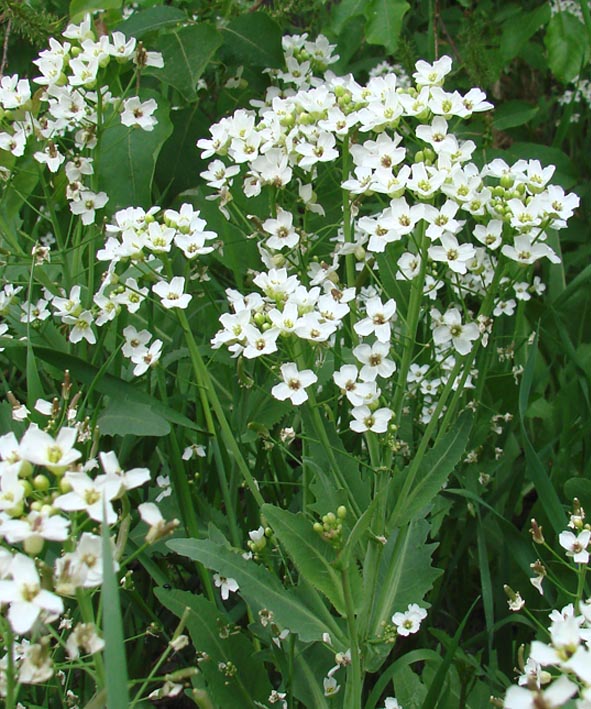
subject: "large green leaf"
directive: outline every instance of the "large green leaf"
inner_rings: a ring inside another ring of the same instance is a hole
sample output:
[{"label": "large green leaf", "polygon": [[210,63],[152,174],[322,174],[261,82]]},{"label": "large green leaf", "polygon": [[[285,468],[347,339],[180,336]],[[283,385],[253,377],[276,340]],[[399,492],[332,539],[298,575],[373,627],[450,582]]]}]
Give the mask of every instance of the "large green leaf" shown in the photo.
[{"label": "large green leaf", "polygon": [[[255,655],[253,647],[243,633],[222,632],[224,628],[232,628],[234,624],[229,616],[204,597],[185,591],[157,588],[155,593],[159,601],[179,618],[184,616],[195,650],[208,658],[199,664],[199,669],[205,677],[211,697],[217,707],[249,707],[260,706],[260,702],[266,701],[271,691],[271,687],[263,662]],[[237,669],[233,675],[227,675],[219,668],[230,663]]]},{"label": "large green leaf", "polygon": [[345,605],[340,574],[336,570],[332,564],[336,558],[336,553],[332,547],[315,533],[310,522],[301,513],[297,515],[265,503],[261,510],[268,523],[294,563],[301,575],[312,585],[326,595],[336,609],[340,612],[344,612]]},{"label": "large green leaf", "polygon": [[122,397],[118,397],[111,400],[98,419],[97,423],[102,434],[113,436],[117,435],[122,436],[128,435],[143,436],[163,436],[168,434],[171,429],[169,422],[163,417],[152,409],[149,405]]},{"label": "large green leaf", "polygon": [[72,22],[78,22],[82,20],[87,13],[91,13],[98,10],[102,10],[119,9],[122,4],[122,0],[71,0],[69,10],[70,18]]},{"label": "large green leaf", "polygon": [[532,105],[524,101],[514,100],[502,104],[495,108],[493,123],[494,128],[498,130],[504,130],[522,125],[528,122],[536,115],[539,110],[539,106]]},{"label": "large green leaf", "polygon": [[196,99],[196,85],[214,54],[223,41],[220,34],[214,27],[204,23],[199,23],[168,32],[160,37],[158,48],[164,58],[164,68],[150,71],[165,83],[177,89],[188,102]]},{"label": "large green leaf", "polygon": [[126,20],[117,27],[117,30],[122,32],[127,36],[132,36],[138,39],[151,32],[177,25],[187,19],[186,13],[179,9],[168,5],[163,5],[136,11]]},{"label": "large green leaf", "polygon": [[333,424],[326,419],[322,421],[323,431],[326,436],[327,444],[323,443],[321,436],[323,432],[316,429],[314,417],[307,411],[303,409],[302,416],[305,425],[306,443],[306,456],[304,462],[310,472],[312,480],[311,488],[317,501],[310,508],[321,514],[336,510],[340,504],[345,504],[352,512],[356,520],[370,503],[371,487],[373,480],[366,470],[362,471],[355,457],[345,450]]},{"label": "large green leaf", "polygon": [[404,0],[370,0],[365,11],[367,20],[366,33],[367,43],[384,46],[389,53],[393,54],[397,47],[402,27],[404,17],[410,8],[409,3]]},{"label": "large green leaf", "polygon": [[283,588],[276,576],[263,567],[250,560],[245,560],[241,554],[232,551],[223,545],[213,543],[208,540],[187,539],[183,540],[172,540],[167,544],[173,551],[197,561],[227,577],[235,579],[239,585],[241,595],[253,610],[267,609],[273,612],[276,623],[283,628],[287,628],[305,642],[319,641],[327,628],[326,624],[294,594]]},{"label": "large green leaf", "polygon": [[340,34],[347,23],[351,18],[364,15],[367,7],[367,0],[341,0],[341,2],[334,4],[331,10],[330,25],[333,32]]},{"label": "large green leaf", "polygon": [[278,24],[266,13],[256,12],[255,13],[243,14],[231,20],[222,30],[224,37],[224,48],[240,63],[258,67],[280,68],[283,63],[283,52],[281,44],[282,32]]},{"label": "large green leaf", "polygon": [[555,77],[565,83],[572,81],[580,72],[588,57],[589,50],[588,43],[588,37],[585,27],[581,21],[569,12],[558,12],[550,19],[544,40],[548,55],[548,65]]},{"label": "large green leaf", "polygon": [[441,489],[443,485],[462,457],[467,445],[472,425],[472,416],[470,412],[465,412],[456,423],[453,429],[446,434],[425,456],[415,476],[414,481],[409,491],[401,498],[405,477],[412,465],[397,475],[393,481],[393,492],[395,500],[394,510],[388,522],[387,528],[391,529],[402,526],[410,521],[426,507]]},{"label": "large green leaf", "polygon": [[516,57],[529,39],[545,24],[550,20],[551,12],[549,3],[544,3],[539,7],[531,11],[516,10],[517,14],[509,17],[502,27],[501,42],[500,47],[503,63],[507,64]]},{"label": "large green leaf", "polygon": [[155,98],[159,106],[154,114],[158,122],[152,131],[145,131],[139,127],[127,127],[121,124],[118,116],[112,116],[101,137],[98,153],[98,173],[100,189],[105,191],[109,196],[107,208],[110,213],[127,206],[139,206],[147,208],[153,205],[151,188],[157,158],[162,146],[172,131],[172,125],[169,119],[169,106],[161,95],[146,91],[141,93],[141,100]]},{"label": "large green leaf", "polygon": [[[436,578],[440,575],[441,571],[431,566],[431,557],[437,545],[426,542],[430,524],[423,520],[417,520],[404,528],[396,531],[389,538],[383,550],[380,560],[374,598],[365,600],[372,608],[367,635],[370,639],[379,636],[383,629],[384,623],[388,623],[393,613],[399,611],[405,611],[410,603],[420,603],[431,588]],[[366,662],[366,670],[376,672],[391,649],[389,645],[370,645]]]}]

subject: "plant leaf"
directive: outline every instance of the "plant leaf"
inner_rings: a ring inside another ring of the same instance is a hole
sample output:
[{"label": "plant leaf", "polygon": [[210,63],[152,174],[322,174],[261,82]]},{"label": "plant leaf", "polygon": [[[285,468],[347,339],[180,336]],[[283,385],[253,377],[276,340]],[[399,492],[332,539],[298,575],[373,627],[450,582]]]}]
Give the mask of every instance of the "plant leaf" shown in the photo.
[{"label": "plant leaf", "polygon": [[69,10],[70,20],[75,23],[83,19],[86,14],[99,10],[120,9],[123,0],[71,0]]},{"label": "plant leaf", "polygon": [[282,32],[278,24],[265,13],[259,12],[243,14],[231,20],[222,30],[224,37],[224,47],[238,62],[252,66],[270,68],[277,68],[283,66],[283,52],[281,44]]},{"label": "plant leaf", "polygon": [[[387,528],[391,529],[402,526],[411,520],[426,507],[440,490],[445,482],[460,460],[466,448],[472,426],[473,417],[469,411],[461,415],[453,429],[448,432],[425,456],[417,472],[413,486],[400,505],[397,499],[395,508],[388,522]],[[405,471],[402,471],[393,481],[393,493],[395,498],[403,486]]]},{"label": "plant leaf", "polygon": [[221,545],[212,543],[208,540],[186,539],[168,541],[167,546],[175,552],[200,562],[208,568],[218,571],[222,575],[236,580],[239,584],[241,596],[247,601],[252,609],[256,610],[265,608],[273,612],[276,621],[281,628],[288,628],[292,633],[297,633],[303,642],[319,641],[326,630],[326,624],[320,620],[314,611],[308,608],[292,593],[283,588],[277,578],[263,567],[250,560],[243,559],[241,555]]},{"label": "plant leaf", "polygon": [[117,26],[117,30],[122,32],[129,37],[141,38],[148,33],[179,24],[187,19],[186,13],[179,9],[171,6],[163,5],[136,11],[127,19]]},{"label": "plant leaf", "polygon": [[[255,707],[255,702],[265,702],[271,691],[271,686],[263,662],[255,655],[253,646],[242,632],[238,634],[221,632],[224,627],[233,627],[234,623],[229,616],[204,597],[186,591],[157,588],[155,594],[159,601],[179,618],[184,618],[196,652],[205,654],[209,659],[198,666],[205,677],[209,692],[217,707]],[[233,664],[237,671],[229,678],[219,669],[220,663]]]},{"label": "plant leaf", "polygon": [[410,8],[409,3],[404,0],[373,0],[367,4],[366,14],[367,21],[366,30],[367,43],[384,46],[389,53],[393,54],[397,47],[402,27],[404,17]]},{"label": "plant leaf", "polygon": [[113,552],[108,525],[102,523],[103,579],[102,587],[103,617],[103,626],[105,645],[104,658],[106,679],[107,707],[129,706],[127,665],[119,593],[119,587],[113,565]]},{"label": "plant leaf", "polygon": [[588,37],[585,27],[581,21],[569,12],[558,12],[549,21],[544,40],[548,55],[548,65],[555,77],[564,83],[568,83],[578,76],[588,57]]},{"label": "plant leaf", "polygon": [[171,429],[169,422],[160,415],[152,410],[150,406],[139,402],[130,400],[124,397],[118,397],[110,400],[108,404],[98,419],[97,423],[102,434],[114,436],[134,435],[139,436],[163,436],[168,434]]},{"label": "plant leaf", "polygon": [[342,1],[334,5],[331,10],[330,26],[333,32],[337,34],[341,33],[344,27],[350,19],[357,16],[364,15],[367,7],[367,0],[340,0]]},{"label": "plant leaf", "polygon": [[[430,524],[423,520],[417,520],[394,532],[389,538],[383,550],[379,564],[375,598],[365,601],[373,605],[368,630],[368,637],[373,638],[379,636],[383,628],[383,624],[388,622],[395,611],[405,611],[409,603],[420,603],[442,571],[431,566],[431,557],[437,545],[426,542]],[[390,646],[375,645],[370,647],[366,661],[366,670],[372,672],[377,671],[390,650]]]},{"label": "plant leaf", "polygon": [[263,515],[302,576],[316,588],[326,595],[336,609],[340,612],[344,612],[345,604],[340,575],[332,564],[336,558],[336,553],[332,547],[315,533],[310,522],[301,513],[297,515],[265,503],[261,509]]},{"label": "plant leaf", "polygon": [[529,398],[534,376],[538,337],[536,333],[522,378],[519,393],[519,415],[527,466],[527,472],[534,485],[541,505],[548,517],[550,523],[557,535],[563,530],[565,522],[565,514],[555,489],[529,438],[525,424],[525,420]]},{"label": "plant leaf", "polygon": [[504,130],[522,125],[530,121],[539,112],[539,106],[532,105],[524,101],[515,100],[506,102],[495,108],[494,114],[493,125],[496,130]]},{"label": "plant leaf", "polygon": [[222,38],[219,32],[213,27],[204,23],[201,23],[170,31],[160,36],[158,47],[163,56],[165,66],[161,69],[151,69],[148,73],[153,74],[165,83],[177,89],[188,102],[196,99],[196,85],[208,64],[222,42]]},{"label": "plant leaf", "polygon": [[168,116],[169,110],[168,105],[162,95],[149,91],[142,91],[141,99],[155,98],[159,105],[154,114],[158,122],[152,131],[145,131],[138,127],[127,127],[121,124],[118,116],[112,116],[111,124],[107,126],[102,135],[98,151],[98,167],[99,187],[110,195],[106,208],[110,214],[126,206],[139,206],[147,208],[153,204],[151,188],[157,157],[162,146],[173,130]]}]

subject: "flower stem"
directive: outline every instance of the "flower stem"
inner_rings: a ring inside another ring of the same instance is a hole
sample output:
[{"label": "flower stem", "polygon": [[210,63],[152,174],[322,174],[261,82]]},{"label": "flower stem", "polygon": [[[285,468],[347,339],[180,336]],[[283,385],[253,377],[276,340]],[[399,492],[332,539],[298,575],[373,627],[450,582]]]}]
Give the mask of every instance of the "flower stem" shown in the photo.
[{"label": "flower stem", "polygon": [[[204,413],[208,432],[213,436],[220,439],[232,455],[248,487],[259,506],[264,505],[264,500],[235,439],[212,381],[192,332],[186,314],[182,311],[178,311],[178,318],[185,335]],[[217,420],[217,427],[214,421],[213,413]]]}]

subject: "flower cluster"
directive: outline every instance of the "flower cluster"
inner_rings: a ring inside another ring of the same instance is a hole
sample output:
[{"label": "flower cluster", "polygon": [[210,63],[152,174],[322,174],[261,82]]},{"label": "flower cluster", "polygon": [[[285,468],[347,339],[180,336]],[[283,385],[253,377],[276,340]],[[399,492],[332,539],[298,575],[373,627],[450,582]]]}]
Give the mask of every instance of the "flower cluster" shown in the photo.
[{"label": "flower cluster", "polygon": [[531,646],[529,657],[516,686],[510,687],[505,695],[504,706],[508,709],[524,709],[536,706],[545,706],[558,707],[565,705],[571,698],[577,696],[576,709],[584,709],[591,704],[591,598],[579,603],[578,608],[570,604],[559,611],[555,609],[550,615],[549,642],[534,641]]},{"label": "flower cluster", "polygon": [[[114,527],[120,519],[118,509],[129,492],[149,482],[151,476],[147,468],[122,469],[115,452],[106,451],[85,460],[79,446],[89,439],[88,421],[77,421],[76,397],[69,398],[69,384],[66,380],[64,402],[38,400],[34,410],[44,418],[43,429],[33,422],[19,439],[12,431],[0,436],[0,605],[2,613],[21,645],[10,645],[22,684],[44,682],[53,674],[49,639],[43,631],[43,626],[62,619],[66,631],[72,621],[65,622],[66,599],[76,596],[77,591],[98,589],[103,581],[103,541],[96,529],[97,523]],[[78,624],[64,643],[71,659],[100,650],[104,644],[93,625]],[[149,526],[147,544],[175,529],[175,522],[166,523],[153,503],[146,503],[139,514]],[[0,695],[6,696],[7,656],[0,660]],[[41,639],[31,645],[21,637],[28,634]],[[113,541],[114,564],[118,567]]]},{"label": "flower cluster", "polygon": [[[277,205],[266,220],[251,216],[264,269],[252,281],[264,294],[227,292],[233,313],[221,316],[222,328],[213,340],[213,347],[227,346],[233,354],[250,359],[276,353],[285,342],[286,356],[294,360],[294,338],[307,340],[321,360],[324,343],[346,345],[351,331],[354,346],[333,379],[352,405],[351,430],[385,432],[394,413],[388,407],[397,355],[407,344],[408,333],[398,324],[399,302],[383,285],[385,277],[399,289],[418,290],[431,306],[420,310],[421,333],[432,341],[409,370],[406,364],[400,375],[409,393],[420,402],[418,420],[427,424],[433,415],[435,400],[449,381],[454,389],[461,385],[456,365],[480,343],[486,347],[495,319],[512,315],[518,304],[543,291],[545,285],[526,268],[544,258],[554,263],[560,260],[547,241],[548,231],[564,228],[580,199],[549,183],[555,168],[545,168],[536,160],[519,160],[513,167],[498,158],[480,168],[471,161],[476,145],[451,133],[451,123],[492,107],[477,87],[464,94],[444,91],[443,83],[453,64],[448,56],[433,63],[417,62],[413,85],[399,82],[395,73],[371,77],[366,85],[326,72],[324,80],[283,92],[270,87],[265,101],[251,110],[240,109],[211,127],[211,137],[198,140],[204,158],[214,158],[202,176],[216,192],[222,211],[230,219],[239,211],[231,199],[235,181],[240,175],[244,194],[250,199],[268,191]],[[329,178],[327,164],[340,162],[344,210],[342,228],[334,235],[316,218],[326,213],[322,198]],[[475,369],[461,379],[463,388],[470,388],[477,373]],[[308,398],[300,384],[297,404]]]},{"label": "flower cluster", "polygon": [[34,153],[35,160],[46,166],[50,173],[57,173],[63,165],[67,183],[66,194],[72,214],[79,215],[84,226],[94,223],[97,210],[105,206],[108,200],[106,192],[94,192],[86,182],[94,173],[93,159],[88,153],[97,143],[97,127],[103,119],[107,107],[120,116],[121,124],[128,126],[137,126],[144,130],[152,130],[157,120],[153,115],[157,106],[153,99],[142,103],[138,97],[122,98],[113,96],[99,79],[110,62],[126,63],[133,62],[138,70],[146,66],[163,67],[162,57],[159,53],[146,51],[134,38],[128,38],[121,32],[97,37],[91,25],[91,19],[89,15],[78,25],[68,25],[61,41],[51,38],[49,49],[42,51],[34,63],[41,74],[32,81],[43,88],[33,96],[31,82],[16,75],[3,77],[0,81],[0,105],[2,116],[0,139],[0,149],[9,152],[16,157],[22,156],[29,142],[34,142],[38,149]]}]

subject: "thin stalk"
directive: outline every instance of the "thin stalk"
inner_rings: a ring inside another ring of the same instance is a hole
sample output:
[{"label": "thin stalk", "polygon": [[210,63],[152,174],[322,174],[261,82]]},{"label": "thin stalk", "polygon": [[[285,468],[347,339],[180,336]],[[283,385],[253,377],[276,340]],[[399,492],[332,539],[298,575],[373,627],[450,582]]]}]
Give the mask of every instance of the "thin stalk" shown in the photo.
[{"label": "thin stalk", "polygon": [[[76,589],[76,597],[83,620],[86,623],[96,624],[95,616],[90,597],[88,593],[82,588]],[[104,663],[100,651],[93,654],[95,666],[97,691],[106,687]]]},{"label": "thin stalk", "polygon": [[351,591],[349,577],[349,569],[347,568],[342,570],[341,574],[349,635],[351,655],[351,663],[349,670],[346,687],[344,705],[349,709],[361,709],[361,704],[362,683],[361,672],[361,661],[358,643],[355,612]]},{"label": "thin stalk", "polygon": [[[351,205],[349,193],[343,189],[342,195],[343,229],[344,239],[345,243],[353,244],[353,233],[351,215]],[[345,259],[346,279],[348,287],[354,287],[356,280],[354,254],[346,254]],[[342,160],[342,183],[348,179],[350,158],[349,147],[349,137],[347,136],[343,139]]]},{"label": "thin stalk", "polygon": [[[208,371],[202,358],[192,332],[186,314],[182,311],[178,311],[178,318],[185,335],[198,388],[206,420],[208,432],[213,436],[221,440],[234,457],[237,465],[254,498],[259,506],[264,505],[264,500],[245,460],[230,427]],[[215,425],[212,414],[212,409],[217,420],[218,426]]]},{"label": "thin stalk", "polygon": [[427,240],[425,234],[427,224],[423,221],[421,225],[418,237],[418,251],[421,261],[420,271],[417,277],[412,281],[410,298],[406,321],[406,329],[405,333],[406,341],[403,351],[403,355],[398,375],[397,384],[392,407],[395,415],[395,421],[400,422],[406,389],[408,373],[412,361],[419,321],[428,262],[427,257]]},{"label": "thin stalk", "polygon": [[348,501],[352,508],[357,519],[361,514],[361,510],[357,502],[350,492],[348,486],[342,477],[339,466],[334,453],[332,445],[325,430],[313,392],[309,392],[309,396],[310,410],[312,415],[315,431],[329,458],[335,475],[342,486],[348,493]]},{"label": "thin stalk", "polygon": [[[173,650],[173,645],[171,641],[153,667],[150,673],[144,680],[131,703],[130,709],[133,709],[141,698],[143,693],[150,682],[154,680],[160,667],[161,667]],[[190,608],[186,608],[173,635],[172,640],[176,640],[184,629],[190,612]]]}]

